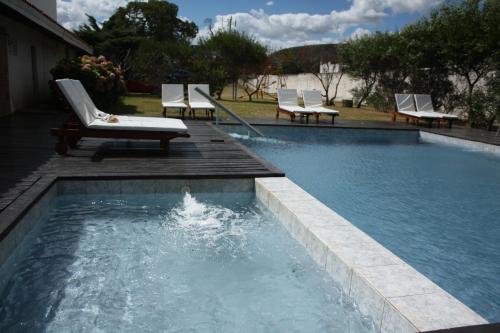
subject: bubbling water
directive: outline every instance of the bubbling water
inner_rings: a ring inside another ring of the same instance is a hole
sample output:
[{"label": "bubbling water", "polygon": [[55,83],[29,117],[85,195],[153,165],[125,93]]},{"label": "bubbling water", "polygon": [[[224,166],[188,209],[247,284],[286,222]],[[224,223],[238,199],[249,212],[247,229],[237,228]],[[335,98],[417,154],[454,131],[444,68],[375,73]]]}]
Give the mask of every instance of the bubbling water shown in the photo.
[{"label": "bubbling water", "polygon": [[253,212],[248,212],[250,216],[244,213],[236,212],[231,209],[218,205],[199,201],[187,191],[180,204],[175,207],[165,216],[163,225],[169,233],[176,233],[181,238],[184,245],[192,246],[194,242],[199,247],[205,248],[218,251],[219,250],[229,251],[234,257],[239,252],[245,248],[247,240],[244,223],[248,223],[248,217],[252,221],[259,219],[258,215]]}]

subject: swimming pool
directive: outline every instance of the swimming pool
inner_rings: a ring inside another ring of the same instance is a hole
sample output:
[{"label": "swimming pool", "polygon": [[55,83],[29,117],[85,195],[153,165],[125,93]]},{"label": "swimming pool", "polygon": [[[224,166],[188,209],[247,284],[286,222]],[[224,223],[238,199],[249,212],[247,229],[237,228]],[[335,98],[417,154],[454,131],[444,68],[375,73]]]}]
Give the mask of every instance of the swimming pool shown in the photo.
[{"label": "swimming pool", "polygon": [[500,322],[500,159],[495,156],[442,145],[425,143],[420,138],[418,131],[397,131],[283,127],[262,126],[258,128],[269,137],[264,139],[248,139],[238,126],[225,126],[226,132],[235,133],[235,137],[284,171],[288,177],[328,206],[336,211],[453,295],[492,322]]},{"label": "swimming pool", "polygon": [[[239,191],[235,183],[200,181],[171,181],[177,184],[170,189],[167,181],[121,181],[67,183],[59,186],[60,195],[53,198],[49,207],[42,207],[46,213],[0,268],[0,332],[45,331],[49,332],[74,331],[128,331],[277,332],[373,332],[373,327],[369,319],[362,317],[331,279],[309,256],[263,206],[256,202],[254,191]],[[182,193],[177,190],[191,188],[191,193]]]}]

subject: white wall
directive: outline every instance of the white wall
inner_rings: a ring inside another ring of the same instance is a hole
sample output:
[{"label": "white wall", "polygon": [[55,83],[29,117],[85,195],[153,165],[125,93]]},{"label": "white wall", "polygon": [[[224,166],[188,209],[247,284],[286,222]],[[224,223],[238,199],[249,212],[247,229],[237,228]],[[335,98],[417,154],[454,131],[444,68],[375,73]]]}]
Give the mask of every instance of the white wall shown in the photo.
[{"label": "white wall", "polygon": [[[323,93],[323,88],[318,78],[316,78],[313,74],[309,74],[286,75],[281,77],[281,82],[279,77],[274,75],[270,76],[269,82],[275,82],[265,91],[269,93],[276,93],[276,89],[280,87],[280,82],[286,84],[286,88],[297,89],[300,96],[302,90],[318,90]],[[337,100],[348,99],[352,99],[352,95],[350,91],[359,84],[348,75],[344,74],[338,87]],[[334,91],[336,82],[338,77],[335,77],[333,82],[329,89],[330,99]]]},{"label": "white wall", "polygon": [[[66,54],[66,45],[62,42],[34,29],[0,14],[0,25],[6,32],[8,36],[8,55],[9,81],[11,101],[11,109],[14,111],[39,103],[49,100],[50,96],[50,91],[48,85],[48,81],[52,79],[50,71]],[[32,51],[31,46],[35,47],[37,75],[38,76],[37,89],[35,89],[33,80]],[[69,49],[70,55],[75,51]]]},{"label": "white wall", "polygon": [[34,5],[53,19],[57,21],[57,1],[55,0],[30,0],[30,3]]}]

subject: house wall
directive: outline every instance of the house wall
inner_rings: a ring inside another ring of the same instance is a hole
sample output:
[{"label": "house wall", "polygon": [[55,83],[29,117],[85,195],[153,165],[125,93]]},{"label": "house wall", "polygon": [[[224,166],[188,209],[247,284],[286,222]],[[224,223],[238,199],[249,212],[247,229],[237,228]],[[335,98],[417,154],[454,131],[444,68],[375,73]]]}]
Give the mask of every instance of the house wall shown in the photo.
[{"label": "house wall", "polygon": [[63,42],[31,27],[1,14],[0,15],[0,30],[4,29],[7,40],[7,50],[8,72],[11,106],[10,111],[14,111],[40,103],[47,102],[50,98],[50,93],[48,81],[52,79],[50,71],[59,61],[67,56],[74,56],[74,49],[69,47]]}]

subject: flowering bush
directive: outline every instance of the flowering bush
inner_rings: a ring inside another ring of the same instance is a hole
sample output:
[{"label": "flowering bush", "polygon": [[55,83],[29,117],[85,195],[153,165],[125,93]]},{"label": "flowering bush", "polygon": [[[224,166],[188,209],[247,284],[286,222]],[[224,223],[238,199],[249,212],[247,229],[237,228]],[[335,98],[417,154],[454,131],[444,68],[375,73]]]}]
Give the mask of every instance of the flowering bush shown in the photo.
[{"label": "flowering bush", "polygon": [[116,66],[102,55],[98,57],[85,55],[71,60],[63,59],[51,70],[54,80],[58,79],[67,78],[80,80],[98,108],[106,108],[117,102],[119,96],[123,95],[126,90],[125,84],[120,67]]}]

